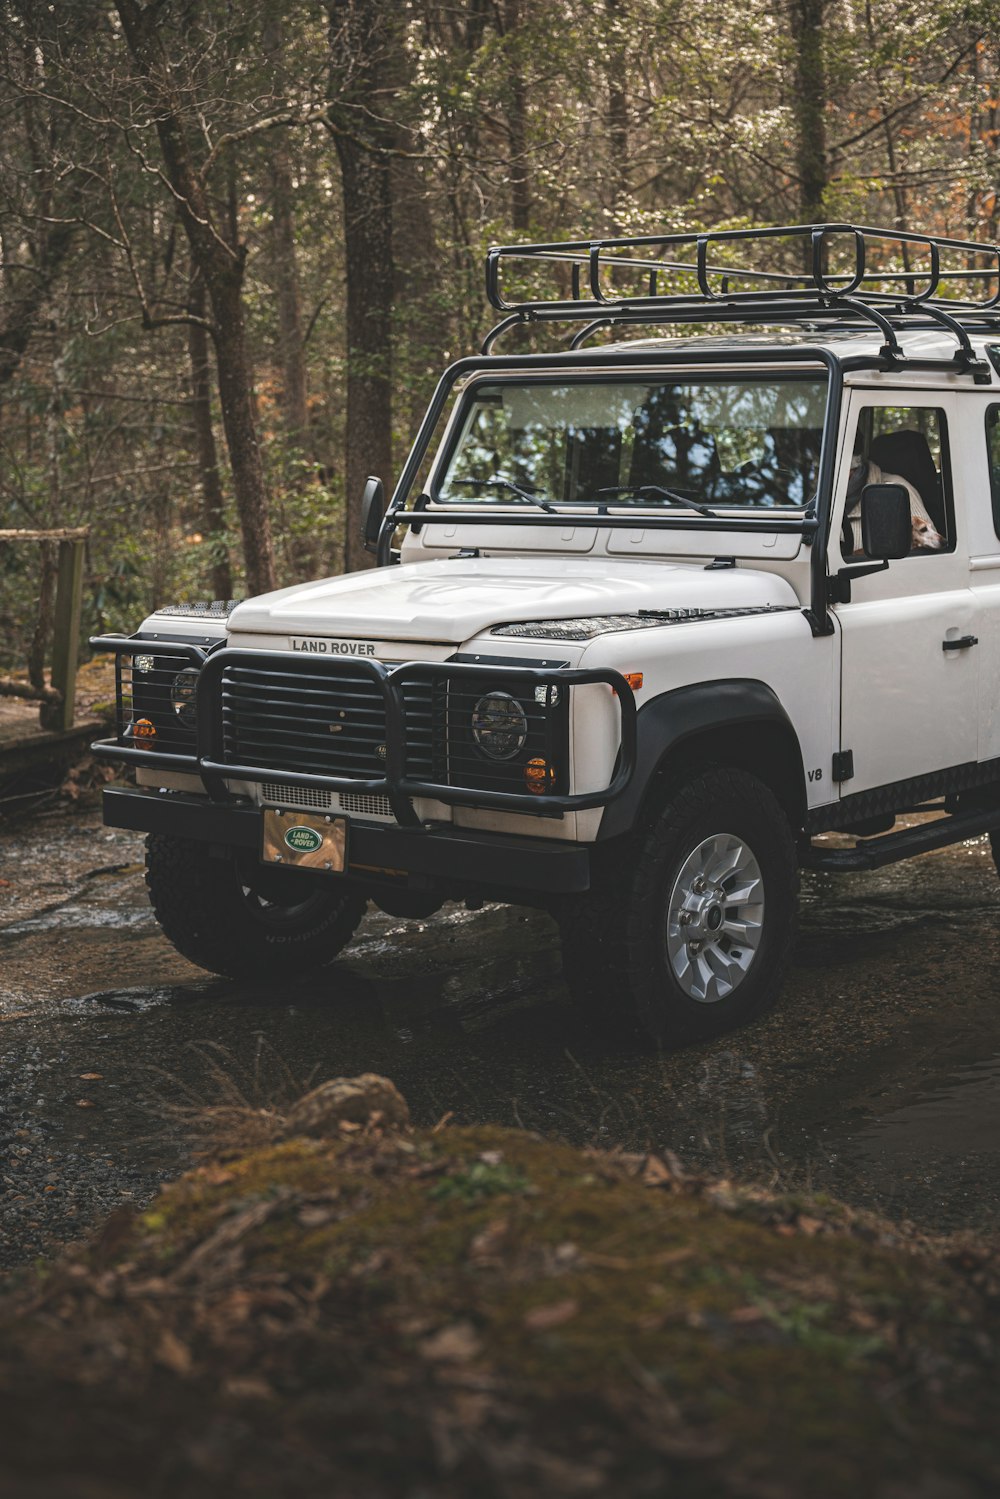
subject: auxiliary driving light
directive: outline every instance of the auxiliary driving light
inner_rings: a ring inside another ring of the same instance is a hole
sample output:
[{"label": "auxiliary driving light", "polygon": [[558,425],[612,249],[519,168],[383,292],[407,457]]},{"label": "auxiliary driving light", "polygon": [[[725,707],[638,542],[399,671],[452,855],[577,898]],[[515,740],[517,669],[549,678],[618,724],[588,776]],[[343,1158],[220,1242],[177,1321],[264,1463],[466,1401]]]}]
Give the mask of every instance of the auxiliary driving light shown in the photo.
[{"label": "auxiliary driving light", "polygon": [[155,664],[154,656],[150,654],[138,654],[132,657],[132,663],[133,671],[144,674],[151,672],[154,668]]},{"label": "auxiliary driving light", "polygon": [[500,691],[493,691],[480,698],[473,710],[471,723],[473,736],[478,747],[490,758],[501,760],[511,759],[521,751],[527,738],[528,728],[527,718],[521,703],[511,695]]},{"label": "auxiliary driving light", "polygon": [[145,750],[152,750],[154,746],[153,742],[156,735],[156,728],[149,719],[143,718],[131,723],[126,737],[131,737],[136,747]]},{"label": "auxiliary driving light", "polygon": [[524,770],[524,781],[529,792],[540,795],[551,789],[555,781],[555,770],[542,756],[530,759]]}]

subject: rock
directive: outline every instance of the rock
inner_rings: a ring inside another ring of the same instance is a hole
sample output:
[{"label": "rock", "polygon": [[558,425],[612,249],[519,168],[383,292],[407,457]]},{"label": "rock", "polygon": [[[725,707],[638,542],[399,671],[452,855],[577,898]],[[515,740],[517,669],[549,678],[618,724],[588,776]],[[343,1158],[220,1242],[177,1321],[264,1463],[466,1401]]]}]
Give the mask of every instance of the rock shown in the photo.
[{"label": "rock", "polygon": [[405,1100],[390,1080],[377,1074],[366,1073],[354,1078],[338,1078],[327,1081],[303,1096],[289,1109],[282,1132],[284,1137],[300,1135],[319,1137],[336,1136],[343,1127],[360,1127],[373,1123],[392,1128],[405,1127],[409,1122],[409,1109]]}]

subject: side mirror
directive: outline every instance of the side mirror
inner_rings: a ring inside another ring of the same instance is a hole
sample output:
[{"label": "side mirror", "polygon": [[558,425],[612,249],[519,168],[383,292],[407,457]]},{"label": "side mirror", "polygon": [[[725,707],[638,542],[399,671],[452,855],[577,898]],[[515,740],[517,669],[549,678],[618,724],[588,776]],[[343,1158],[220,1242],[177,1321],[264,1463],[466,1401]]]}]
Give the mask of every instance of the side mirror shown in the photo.
[{"label": "side mirror", "polygon": [[898,484],[873,484],[863,488],[860,506],[863,551],[867,556],[884,561],[901,558],[909,555],[913,547],[913,534],[909,495],[904,487]]},{"label": "side mirror", "polygon": [[385,509],[383,480],[374,476],[368,476],[362,496],[360,517],[361,521],[361,533],[364,549],[370,553],[375,553]]}]

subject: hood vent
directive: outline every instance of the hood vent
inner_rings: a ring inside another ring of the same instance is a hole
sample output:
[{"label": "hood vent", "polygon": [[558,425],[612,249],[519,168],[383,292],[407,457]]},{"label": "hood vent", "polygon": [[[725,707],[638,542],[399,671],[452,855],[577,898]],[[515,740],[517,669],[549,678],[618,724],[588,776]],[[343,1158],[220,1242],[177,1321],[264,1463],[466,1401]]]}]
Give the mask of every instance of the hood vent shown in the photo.
[{"label": "hood vent", "polygon": [[240,599],[201,601],[190,603],[183,603],[164,606],[154,611],[156,617],[166,615],[191,619],[226,619],[240,602],[244,601]]},{"label": "hood vent", "polygon": [[658,610],[641,610],[633,614],[621,614],[571,619],[522,622],[496,625],[490,632],[492,636],[516,639],[549,639],[563,641],[587,641],[607,634],[688,622],[753,616],[793,610],[797,607],[784,604],[725,608],[682,608]]}]

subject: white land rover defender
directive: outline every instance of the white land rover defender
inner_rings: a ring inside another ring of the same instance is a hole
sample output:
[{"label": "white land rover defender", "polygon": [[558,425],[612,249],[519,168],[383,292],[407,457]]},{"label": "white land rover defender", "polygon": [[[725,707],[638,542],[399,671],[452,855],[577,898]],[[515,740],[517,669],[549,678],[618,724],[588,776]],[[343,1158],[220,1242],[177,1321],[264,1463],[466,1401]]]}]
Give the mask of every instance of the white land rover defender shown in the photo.
[{"label": "white land rover defender", "polygon": [[[1000,828],[1000,253],[995,246],[837,225],[495,248],[487,257],[487,294],[504,316],[478,356],[445,372],[387,509],[377,480],[366,489],[363,525],[379,569],[302,584],[244,602],[162,608],[130,636],[92,641],[118,658],[118,734],[94,750],[133,767],[135,784],[105,791],[105,822],[147,832],[149,895],[167,937],[194,963],[228,976],[288,975],[329,962],[349,941],[369,901],[393,914],[427,916],[447,900],[509,902],[548,908],[561,924],[567,981],[578,1002],[661,1043],[707,1037],[756,1015],[776,996],[793,938],[798,869],[864,870]],[[498,357],[489,351],[506,328],[548,322],[578,325],[567,351]],[[587,345],[600,328],[696,324],[694,335]],[[829,829],[854,835],[854,845],[814,844]],[[941,814],[895,831],[898,816],[917,811]]]}]

